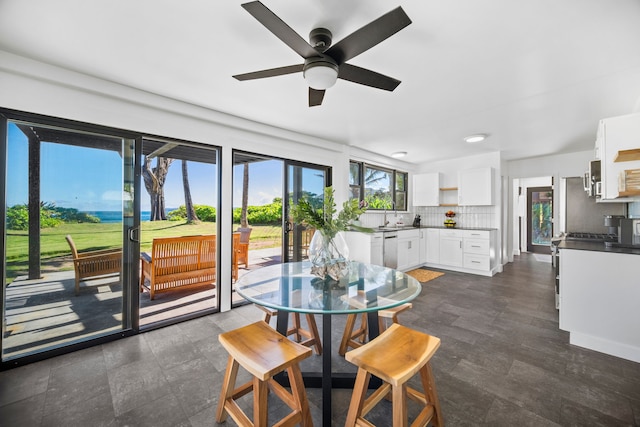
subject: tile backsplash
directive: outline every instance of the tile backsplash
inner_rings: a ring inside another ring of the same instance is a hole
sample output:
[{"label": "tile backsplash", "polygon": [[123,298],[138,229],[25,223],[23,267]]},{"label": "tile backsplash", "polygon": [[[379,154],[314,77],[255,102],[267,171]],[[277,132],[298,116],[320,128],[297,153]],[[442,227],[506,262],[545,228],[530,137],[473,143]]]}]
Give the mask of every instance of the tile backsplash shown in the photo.
[{"label": "tile backsplash", "polygon": [[[416,214],[421,215],[421,226],[443,226],[446,218],[445,213],[449,210],[455,211],[456,215],[453,219],[456,221],[456,228],[498,228],[495,206],[457,206],[455,207],[419,207],[415,208],[415,212],[410,212],[396,213],[392,211],[387,212],[387,219],[392,225],[401,218],[405,225],[411,225]],[[375,228],[384,223],[384,213],[376,211],[363,214],[360,218],[360,222],[362,226]]]}]

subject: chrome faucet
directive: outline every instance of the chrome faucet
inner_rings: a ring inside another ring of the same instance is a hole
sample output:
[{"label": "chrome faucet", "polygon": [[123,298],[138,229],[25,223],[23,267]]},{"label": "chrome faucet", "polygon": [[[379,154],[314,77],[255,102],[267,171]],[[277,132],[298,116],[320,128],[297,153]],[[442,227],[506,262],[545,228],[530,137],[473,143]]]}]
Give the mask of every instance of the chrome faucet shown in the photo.
[{"label": "chrome faucet", "polygon": [[[385,205],[383,221],[383,226],[387,226],[389,223],[389,221],[387,219],[387,210],[386,205]],[[392,210],[396,211],[395,210],[395,202],[393,201],[391,201],[392,206]]]}]

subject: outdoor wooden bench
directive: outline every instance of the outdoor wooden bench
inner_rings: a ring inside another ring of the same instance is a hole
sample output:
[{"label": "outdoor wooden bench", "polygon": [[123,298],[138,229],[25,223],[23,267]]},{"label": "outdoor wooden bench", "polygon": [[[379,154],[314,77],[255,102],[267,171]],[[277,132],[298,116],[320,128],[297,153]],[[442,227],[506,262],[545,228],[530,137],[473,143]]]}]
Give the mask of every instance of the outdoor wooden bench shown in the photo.
[{"label": "outdoor wooden bench", "polygon": [[122,256],[122,250],[116,249],[92,251],[79,253],[71,236],[67,234],[66,239],[70,247],[73,257],[75,276],[75,295],[79,295],[80,285],[80,281],[100,279],[112,275],[121,274]]},{"label": "outdoor wooden bench", "polygon": [[149,281],[150,300],[154,299],[156,293],[193,288],[208,285],[215,286],[216,276],[216,235],[196,235],[194,236],[187,236],[160,238],[153,239],[151,255],[145,253],[141,253],[142,268],[140,283],[141,293],[146,285],[145,278]]}]

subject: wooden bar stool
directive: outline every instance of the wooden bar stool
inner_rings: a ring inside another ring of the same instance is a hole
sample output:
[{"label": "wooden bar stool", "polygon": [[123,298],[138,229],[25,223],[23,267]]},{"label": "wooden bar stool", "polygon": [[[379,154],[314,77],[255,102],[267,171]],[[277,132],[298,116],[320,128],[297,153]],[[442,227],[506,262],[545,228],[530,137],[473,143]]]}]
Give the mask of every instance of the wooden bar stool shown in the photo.
[{"label": "wooden bar stool", "polygon": [[[267,426],[268,416],[267,398],[269,389],[292,409],[291,413],[277,423],[287,425],[301,424],[303,426],[313,426],[302,376],[298,363],[312,354],[311,349],[286,339],[263,321],[258,322],[219,335],[219,341],[229,354],[228,362],[216,414],[216,422],[223,423],[229,414],[239,426]],[[253,423],[241,409],[235,400],[253,391]],[[254,376],[249,382],[236,388],[236,378],[240,365]],[[287,369],[289,377],[291,393],[274,380],[273,376]]]},{"label": "wooden bar stool", "polygon": [[[367,325],[367,314],[362,312],[360,324],[356,330],[357,313],[348,315],[340,346],[338,351],[341,356],[344,356],[349,347],[353,348],[357,348],[361,346],[365,343],[368,330]],[[398,314],[412,308],[412,303],[406,303],[399,306],[388,309],[378,311],[379,325],[379,330],[381,334],[386,328],[386,319],[391,319],[391,323],[399,323],[398,318]],[[353,304],[354,300],[349,302]]]},{"label": "wooden bar stool", "polygon": [[[429,422],[438,427],[443,425],[441,410],[429,361],[440,345],[440,339],[398,324],[393,324],[383,333],[373,340],[357,349],[346,352],[345,359],[359,367],[345,426],[371,425],[364,417],[372,408],[390,393],[392,398],[393,426],[408,426],[407,397],[421,404],[423,408],[411,426],[427,426]],[[371,375],[379,377],[383,382],[382,386],[376,390],[366,399],[366,395]],[[419,372],[424,394],[406,385],[407,381]]]},{"label": "wooden bar stool", "polygon": [[[321,355],[323,350],[321,341],[314,316],[311,314],[305,314],[309,330],[302,328],[300,318],[300,313],[291,313],[293,320],[293,326],[287,330],[287,336],[295,335],[295,341],[301,344],[309,347],[313,346],[317,354]],[[264,306],[255,305],[265,313],[264,321],[268,324],[273,316],[277,316],[278,311]],[[302,342],[302,337],[307,338]]]}]

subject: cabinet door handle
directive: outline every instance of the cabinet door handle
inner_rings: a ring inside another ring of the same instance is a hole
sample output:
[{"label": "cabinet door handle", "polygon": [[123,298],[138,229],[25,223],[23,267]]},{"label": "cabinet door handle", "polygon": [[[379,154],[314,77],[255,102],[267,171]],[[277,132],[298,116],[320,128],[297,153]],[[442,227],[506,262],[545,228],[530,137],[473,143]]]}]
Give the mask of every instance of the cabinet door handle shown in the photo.
[{"label": "cabinet door handle", "polygon": [[471,245],[471,247],[476,248],[480,248],[480,246],[476,245]]},{"label": "cabinet door handle", "polygon": [[462,241],[459,242],[459,247],[462,248]]}]

